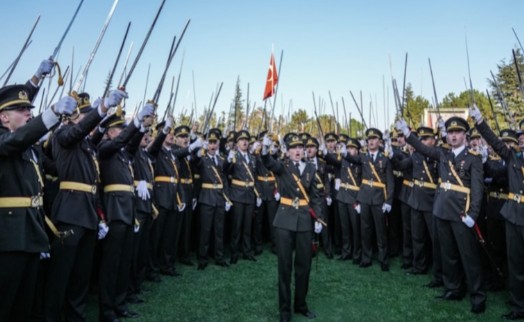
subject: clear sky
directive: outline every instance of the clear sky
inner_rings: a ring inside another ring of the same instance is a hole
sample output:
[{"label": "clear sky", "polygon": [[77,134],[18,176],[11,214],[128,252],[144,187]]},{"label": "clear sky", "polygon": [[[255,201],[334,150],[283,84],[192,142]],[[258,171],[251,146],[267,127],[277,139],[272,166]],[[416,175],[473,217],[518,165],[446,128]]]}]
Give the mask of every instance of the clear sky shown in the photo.
[{"label": "clear sky", "polygon": [[[180,33],[187,20],[191,18],[191,23],[170,69],[160,102],[160,110],[165,109],[172,75],[178,75],[183,52],[185,57],[175,114],[185,108],[189,111],[194,101],[192,78],[194,72],[197,106],[200,113],[221,81],[224,85],[217,106],[217,111],[228,110],[234,94],[235,83],[239,76],[245,97],[248,81],[250,85],[250,101],[262,106],[262,98],[272,45],[279,65],[280,51],[284,50],[276,110],[277,114],[292,103],[294,109],[303,108],[313,113],[312,91],[327,102],[326,112],[331,112],[328,90],[340,104],[343,95],[349,112],[355,117],[357,113],[349,95],[349,90],[357,93],[362,90],[366,109],[375,97],[381,112],[376,126],[384,127],[383,77],[387,88],[391,88],[390,57],[394,76],[401,87],[405,56],[408,52],[407,81],[411,83],[416,95],[422,95],[432,102],[433,98],[428,62],[431,58],[439,101],[449,92],[459,93],[465,89],[464,78],[468,76],[465,39],[467,33],[473,86],[482,91],[486,89],[490,70],[494,71],[502,59],[509,60],[517,42],[511,28],[524,40],[524,0],[495,1],[474,0],[408,1],[343,1],[299,1],[203,0],[181,1],[168,0],[127,89],[130,95],[128,110],[143,99],[148,65],[152,64],[147,97],[152,96],[160,78],[173,36]],[[38,15],[42,18],[33,36],[33,40],[10,82],[24,82],[34,71],[42,59],[52,54],[79,1],[75,0],[18,0],[1,2],[0,18],[2,46],[0,65],[0,74],[14,60]],[[90,69],[85,89],[94,97],[101,95],[106,77],[115,60],[127,23],[132,22],[127,45],[120,63],[121,68],[130,43],[134,41],[133,60],[162,0],[121,0]],[[73,47],[75,52],[75,75],[86,62],[114,0],[86,0],[63,45],[58,60],[64,67],[71,64]],[[391,90],[386,89],[390,94],[389,112],[391,119],[395,112]],[[117,71],[116,82],[121,72],[120,67]]]}]

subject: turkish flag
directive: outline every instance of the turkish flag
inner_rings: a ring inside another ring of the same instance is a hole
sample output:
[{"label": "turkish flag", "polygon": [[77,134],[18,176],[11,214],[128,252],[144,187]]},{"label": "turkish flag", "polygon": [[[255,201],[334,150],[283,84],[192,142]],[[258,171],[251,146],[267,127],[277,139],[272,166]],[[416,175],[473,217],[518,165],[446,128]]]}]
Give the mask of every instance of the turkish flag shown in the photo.
[{"label": "turkish flag", "polygon": [[275,59],[273,53],[271,55],[268,73],[266,84],[264,92],[263,100],[265,100],[270,97],[275,93],[275,86],[276,86],[278,82],[277,67],[276,69]]}]

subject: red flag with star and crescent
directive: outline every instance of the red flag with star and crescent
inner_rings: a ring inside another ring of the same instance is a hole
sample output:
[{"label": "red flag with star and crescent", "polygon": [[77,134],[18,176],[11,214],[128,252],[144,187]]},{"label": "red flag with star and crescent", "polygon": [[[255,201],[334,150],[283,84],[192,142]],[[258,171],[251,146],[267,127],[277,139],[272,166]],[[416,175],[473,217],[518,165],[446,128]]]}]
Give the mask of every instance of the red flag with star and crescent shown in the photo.
[{"label": "red flag with star and crescent", "polygon": [[275,62],[274,54],[272,53],[271,55],[268,73],[266,84],[264,92],[263,100],[265,100],[270,97],[274,95],[275,91],[275,87],[278,83],[278,79],[277,70]]}]

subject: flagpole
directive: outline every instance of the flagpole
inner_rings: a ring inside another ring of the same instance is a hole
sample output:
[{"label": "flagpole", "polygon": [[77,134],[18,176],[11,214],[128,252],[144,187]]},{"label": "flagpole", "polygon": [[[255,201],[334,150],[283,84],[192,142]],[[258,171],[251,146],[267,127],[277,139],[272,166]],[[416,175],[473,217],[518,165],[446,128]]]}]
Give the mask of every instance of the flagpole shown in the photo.
[{"label": "flagpole", "polygon": [[[281,75],[281,69],[283,57],[283,49],[281,52],[278,70],[278,75],[277,73],[278,80],[276,85],[275,88],[273,103],[273,105],[270,122],[272,122],[273,116],[274,108],[276,105],[276,99],[279,86],[279,83]],[[270,123],[271,133],[272,133],[273,128],[272,123]]]}]

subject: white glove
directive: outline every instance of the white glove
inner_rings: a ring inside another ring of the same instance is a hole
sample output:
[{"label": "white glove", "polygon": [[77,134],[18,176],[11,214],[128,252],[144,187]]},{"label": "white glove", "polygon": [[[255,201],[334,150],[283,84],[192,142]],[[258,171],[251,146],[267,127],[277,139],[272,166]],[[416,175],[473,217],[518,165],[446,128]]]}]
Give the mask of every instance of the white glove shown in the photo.
[{"label": "white glove", "polygon": [[145,201],[146,200],[150,199],[150,193],[147,187],[147,182],[144,180],[140,180],[142,181],[139,181],[135,189],[137,192],[138,197]]},{"label": "white glove", "polygon": [[397,120],[397,121],[395,124],[396,129],[401,132],[402,132],[407,139],[408,135],[409,137],[410,131],[405,120],[401,118],[402,119]]},{"label": "white glove", "polygon": [[105,222],[101,221],[98,226],[99,227],[98,234],[98,239],[100,240],[105,238],[109,230],[109,228]]},{"label": "white glove", "polygon": [[252,146],[252,150],[251,152],[252,154],[256,152],[255,151],[259,150],[261,146],[261,143],[259,141],[255,141],[257,142],[254,142]]},{"label": "white glove", "polygon": [[49,259],[50,257],[50,253],[48,252],[41,252],[40,255],[40,260]]},{"label": "white glove", "polygon": [[209,143],[206,139],[203,143],[202,149],[204,150],[208,150],[208,147]]},{"label": "white glove", "polygon": [[77,100],[70,96],[64,96],[64,97],[54,104],[52,108],[55,114],[60,115],[64,114],[68,115],[72,114],[75,110],[77,106]]},{"label": "white glove", "polygon": [[235,157],[235,152],[234,150],[230,150],[228,154],[227,160],[229,163],[233,162],[233,160]]},{"label": "white glove", "polygon": [[277,191],[274,195],[275,200],[278,201],[280,200],[281,196],[279,192]]},{"label": "white glove", "polygon": [[270,154],[273,155],[277,153],[278,151],[277,147],[275,143],[272,143],[270,147]]},{"label": "white glove", "polygon": [[382,209],[383,213],[389,213],[391,210],[391,205],[390,205],[386,203],[384,203]]},{"label": "white glove", "polygon": [[139,124],[143,122],[145,117],[151,116],[153,115],[155,110],[155,106],[151,103],[147,103],[147,104],[143,106],[137,115],[136,120],[138,120]]},{"label": "white glove", "polygon": [[316,234],[320,234],[322,230],[323,227],[321,223],[317,221],[315,221],[314,227],[314,231]]},{"label": "white glove", "polygon": [[228,212],[229,212],[229,211],[231,208],[232,204],[226,201],[225,206],[225,211]]},{"label": "white glove", "polygon": [[273,143],[273,141],[266,135],[264,135],[262,143],[262,145],[266,147],[270,147]]},{"label": "white glove", "polygon": [[345,144],[341,144],[339,151],[342,156],[345,157],[347,156],[347,148]]},{"label": "white glove", "polygon": [[168,116],[165,121],[165,124],[162,130],[163,133],[167,135],[169,133],[173,126],[173,118],[172,116]]},{"label": "white glove", "polygon": [[385,142],[389,140],[390,138],[390,134],[389,130],[385,130],[383,135],[383,139]]},{"label": "white glove", "polygon": [[331,197],[327,197],[326,200],[327,206],[331,206],[332,202],[332,198]]},{"label": "white glove", "polygon": [[184,203],[177,205],[178,211],[180,212],[184,211],[185,207],[186,209],[186,204]]},{"label": "white glove", "polygon": [[262,199],[260,198],[256,198],[256,206],[257,208],[261,206],[262,204]]},{"label": "white glove", "polygon": [[341,180],[340,178],[336,178],[335,181],[335,187],[334,187],[336,191],[339,191],[340,190]]},{"label": "white glove", "polygon": [[195,209],[197,205],[197,200],[198,199],[194,198],[192,200],[192,210],[196,210]]},{"label": "white glove", "polygon": [[194,142],[189,145],[189,152],[191,152],[197,149],[202,147],[203,145],[204,140],[201,138],[197,138]]},{"label": "white glove", "polygon": [[135,224],[133,228],[134,228],[134,233],[138,233],[140,229],[140,225],[139,224]]},{"label": "white glove", "polygon": [[445,121],[441,118],[443,117],[439,117],[438,122],[437,120],[437,125],[443,137],[447,135],[446,127],[445,126]]},{"label": "white glove", "polygon": [[98,98],[94,100],[91,104],[92,107],[94,108],[98,108],[102,102],[102,100],[99,96]]},{"label": "white glove", "polygon": [[487,177],[484,179],[484,183],[489,184],[491,184],[493,182],[493,178],[491,177]]},{"label": "white glove", "polygon": [[44,59],[40,64],[37,70],[34,75],[38,78],[42,78],[44,76],[50,73],[51,73],[53,66],[54,68],[54,64],[53,60],[49,59]]},{"label": "white glove", "polygon": [[112,90],[109,94],[104,100],[104,105],[106,108],[110,108],[116,106],[120,103],[123,98],[128,98],[128,94],[125,91],[117,89],[116,90]]},{"label": "white glove", "polygon": [[327,155],[328,151],[325,145],[326,144],[321,144],[319,148],[319,152],[320,150],[321,152],[324,156]]},{"label": "white glove", "polygon": [[476,121],[477,124],[481,123],[483,119],[482,115],[476,104],[472,104],[474,105],[469,108],[469,114],[472,119]]},{"label": "white glove", "polygon": [[475,220],[474,222],[473,218],[466,214],[465,216],[462,216],[462,221],[467,227],[472,228],[475,224]]},{"label": "white glove", "polygon": [[354,208],[358,215],[359,214],[361,213],[361,206],[360,204],[356,204],[354,207]]},{"label": "white glove", "polygon": [[487,147],[483,146],[481,146],[480,149],[480,153],[482,157],[482,162],[485,163],[487,161],[488,157],[488,151]]}]

